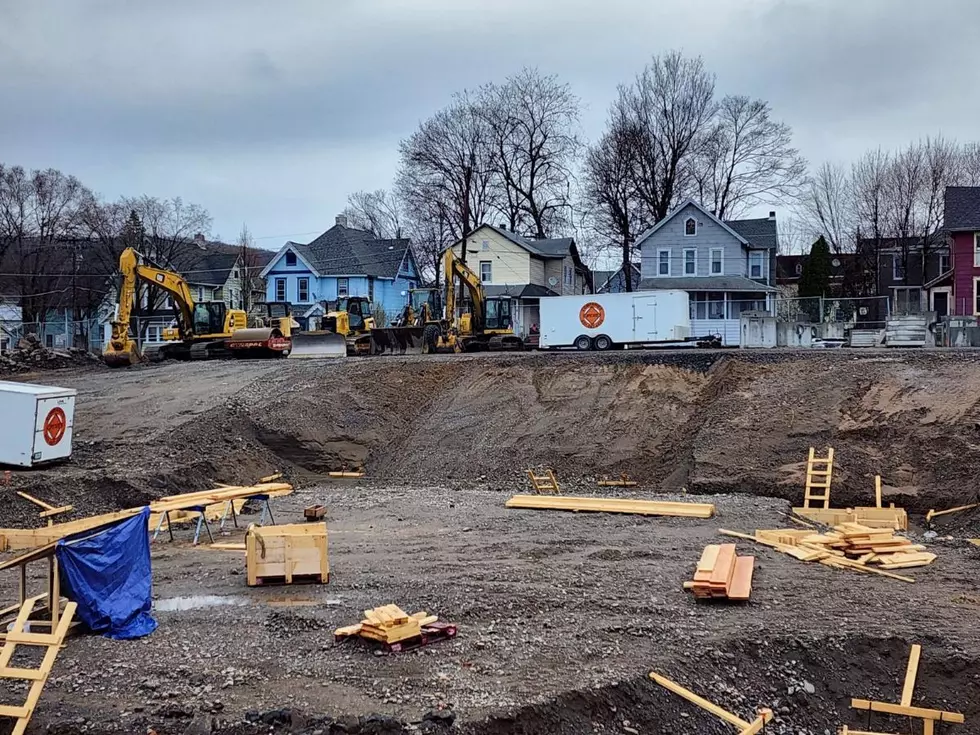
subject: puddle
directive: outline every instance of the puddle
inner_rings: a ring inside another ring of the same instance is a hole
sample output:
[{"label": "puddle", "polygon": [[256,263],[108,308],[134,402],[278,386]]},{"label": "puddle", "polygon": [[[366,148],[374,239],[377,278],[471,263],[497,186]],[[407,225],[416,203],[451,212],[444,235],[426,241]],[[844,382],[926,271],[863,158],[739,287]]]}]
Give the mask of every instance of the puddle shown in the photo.
[{"label": "puddle", "polygon": [[267,605],[273,607],[310,607],[314,606],[335,607],[341,604],[340,599],[331,599],[319,600],[310,598],[290,597],[263,597],[257,596],[253,598],[240,596],[201,595],[160,599],[153,602],[153,609],[160,612],[186,611],[225,606]]}]

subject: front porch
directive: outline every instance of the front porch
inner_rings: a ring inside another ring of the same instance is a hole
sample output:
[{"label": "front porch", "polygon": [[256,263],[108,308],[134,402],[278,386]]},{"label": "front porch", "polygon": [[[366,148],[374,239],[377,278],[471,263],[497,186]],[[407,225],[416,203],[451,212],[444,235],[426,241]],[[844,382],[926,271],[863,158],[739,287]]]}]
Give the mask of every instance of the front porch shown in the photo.
[{"label": "front porch", "polygon": [[690,291],[689,295],[690,299],[690,324],[692,337],[716,336],[720,338],[722,345],[736,347],[740,345],[740,324],[741,314],[746,311],[755,311],[773,314],[775,306],[775,294],[768,292],[723,291],[716,292]]}]

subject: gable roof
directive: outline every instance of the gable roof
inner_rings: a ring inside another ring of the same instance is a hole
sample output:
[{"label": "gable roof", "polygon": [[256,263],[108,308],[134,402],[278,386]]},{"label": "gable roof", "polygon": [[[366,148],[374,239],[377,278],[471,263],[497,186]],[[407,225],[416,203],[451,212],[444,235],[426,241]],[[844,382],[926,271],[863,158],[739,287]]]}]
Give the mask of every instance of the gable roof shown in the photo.
[{"label": "gable roof", "polygon": [[728,220],[724,223],[737,232],[754,247],[775,249],[778,244],[778,235],[775,219],[765,218],[757,219]]},{"label": "gable roof", "polygon": [[[609,285],[613,278],[622,273],[623,269],[621,265],[618,269],[605,271],[593,271],[593,292],[598,293],[604,288]],[[641,279],[641,269],[636,263],[632,262],[630,264],[633,275],[632,283],[634,286],[638,285]]]},{"label": "gable roof", "polygon": [[563,258],[569,256],[577,257],[577,252],[573,238],[553,238],[541,239],[527,238],[505,229],[487,224],[477,228],[471,235],[485,227],[495,232],[515,244],[540,257],[547,258]]},{"label": "gable roof", "polygon": [[945,193],[944,227],[947,231],[970,230],[980,230],[980,187],[947,187]]},{"label": "gable roof", "polygon": [[377,278],[394,279],[406,258],[410,256],[410,240],[405,238],[397,239],[378,239],[370,232],[350,228],[336,224],[307,245],[288,241],[262,272],[263,277],[267,274],[273,264],[288,250],[292,249],[317,276],[369,276]]},{"label": "gable roof", "polygon": [[636,245],[638,246],[658,231],[687,207],[692,206],[721,227],[742,243],[748,245],[748,241],[741,235],[730,227],[725,223],[694,200],[688,199],[678,206],[663,219],[650,228],[637,239]]}]

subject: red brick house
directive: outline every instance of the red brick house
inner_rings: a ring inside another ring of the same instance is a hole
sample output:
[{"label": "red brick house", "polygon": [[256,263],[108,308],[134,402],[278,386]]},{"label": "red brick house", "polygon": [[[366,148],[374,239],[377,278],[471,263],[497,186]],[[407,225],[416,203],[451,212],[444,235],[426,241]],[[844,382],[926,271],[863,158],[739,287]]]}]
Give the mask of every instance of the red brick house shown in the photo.
[{"label": "red brick house", "polygon": [[980,187],[947,187],[945,197],[945,229],[951,241],[953,316],[969,316],[980,315]]}]

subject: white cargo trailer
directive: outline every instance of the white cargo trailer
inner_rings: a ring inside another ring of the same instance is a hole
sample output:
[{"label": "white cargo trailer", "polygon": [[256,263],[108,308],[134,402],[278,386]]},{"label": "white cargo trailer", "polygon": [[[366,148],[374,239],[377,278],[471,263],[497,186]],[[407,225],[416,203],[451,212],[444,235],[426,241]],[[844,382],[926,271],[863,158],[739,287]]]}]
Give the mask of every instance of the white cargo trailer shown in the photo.
[{"label": "white cargo trailer", "polygon": [[673,290],[568,296],[540,298],[540,330],[539,347],[543,349],[571,347],[581,350],[605,350],[625,346],[640,346],[671,342],[682,342],[690,337],[689,297],[687,291]]},{"label": "white cargo trailer", "polygon": [[54,460],[69,458],[71,454],[74,405],[77,392],[73,389],[0,381],[0,465],[28,467]]}]

